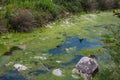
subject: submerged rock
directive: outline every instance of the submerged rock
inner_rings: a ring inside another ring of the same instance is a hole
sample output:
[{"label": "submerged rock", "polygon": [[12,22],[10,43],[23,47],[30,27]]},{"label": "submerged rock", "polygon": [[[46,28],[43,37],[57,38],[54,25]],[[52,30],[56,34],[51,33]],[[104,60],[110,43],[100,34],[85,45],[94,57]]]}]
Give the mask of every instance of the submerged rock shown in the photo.
[{"label": "submerged rock", "polygon": [[61,77],[59,76],[63,76],[63,72],[59,67],[58,69],[54,69],[52,72],[53,75],[57,76]]},{"label": "submerged rock", "polygon": [[27,69],[29,68],[21,64],[15,64],[14,66],[18,71],[22,71]]}]

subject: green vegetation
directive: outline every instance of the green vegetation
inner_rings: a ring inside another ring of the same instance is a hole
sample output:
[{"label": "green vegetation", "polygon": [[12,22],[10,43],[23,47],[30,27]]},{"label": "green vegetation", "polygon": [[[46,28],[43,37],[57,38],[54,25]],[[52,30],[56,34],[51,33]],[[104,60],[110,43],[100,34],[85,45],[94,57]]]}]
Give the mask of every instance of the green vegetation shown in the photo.
[{"label": "green vegetation", "polygon": [[[0,54],[3,55],[3,53],[8,51],[12,46],[16,45],[23,44],[27,46],[25,50],[23,51],[14,51],[12,55],[8,57],[9,56],[2,56],[1,55],[0,60],[2,60],[1,65],[4,65],[4,64],[9,65],[5,67],[3,66],[1,68],[0,73],[1,77],[4,73],[5,75],[6,70],[12,70],[16,69],[13,66],[14,64],[19,63],[29,67],[29,69],[25,71],[22,71],[20,72],[24,77],[29,78],[32,80],[37,80],[41,79],[46,80],[54,80],[52,79],[59,80],[64,80],[68,79],[77,80],[71,77],[72,71],[72,70],[75,65],[74,63],[68,66],[62,66],[62,65],[55,62],[57,60],[63,61],[61,62],[64,63],[71,61],[74,57],[75,53],[77,55],[84,55],[88,56],[89,54],[102,55],[102,60],[100,59],[98,59],[100,66],[100,73],[95,76],[94,80],[102,80],[106,79],[107,80],[111,80],[113,79],[118,80],[119,76],[117,77],[113,74],[113,70],[109,67],[111,64],[115,64],[111,61],[103,61],[106,60],[106,55],[108,55],[108,53],[103,53],[104,49],[102,47],[90,48],[84,48],[81,50],[77,52],[73,53],[69,53],[62,55],[54,55],[49,54],[48,50],[51,49],[55,48],[58,45],[62,44],[65,39],[66,36],[77,36],[80,38],[85,38],[90,41],[93,42],[99,42],[99,41],[93,38],[92,40],[91,36],[101,37],[100,36],[108,33],[106,29],[107,27],[118,24],[120,19],[114,16],[112,12],[103,12],[96,14],[97,13],[83,14],[85,15],[78,14],[70,17],[66,19],[62,19],[55,22],[49,24],[42,28],[39,28],[30,33],[15,33],[13,32],[5,34],[1,34],[0,39],[0,43],[6,48],[0,48],[5,51]],[[64,76],[62,77],[57,77],[51,74],[53,69],[50,69],[48,73],[44,74],[40,74],[37,76],[34,75],[35,71],[35,70],[39,69],[46,70],[48,66],[51,66],[55,68],[62,68],[64,72]],[[46,57],[48,59],[44,60],[40,59],[41,55],[42,57]],[[47,66],[43,66],[43,64],[46,64]],[[112,77],[107,77],[110,75]],[[35,64],[36,62],[37,64],[37,65]],[[28,73],[32,72],[31,73],[31,74]],[[8,46],[8,50],[7,48]],[[101,53],[100,51],[101,49]]]},{"label": "green vegetation", "polygon": [[15,0],[1,0],[0,3],[3,6],[0,6],[0,33],[6,32],[9,31],[26,32],[30,32],[34,29],[38,27],[39,27],[43,26],[51,21],[58,19],[63,18],[71,14],[72,13],[93,11],[100,10],[115,9],[120,7],[119,4],[119,0],[105,0],[107,1],[101,0],[68,0],[35,0],[21,0],[23,1]]},{"label": "green vegetation", "polygon": [[[6,71],[10,70],[14,70],[16,69],[12,66],[17,63],[22,64],[28,67],[28,70],[19,72],[28,80],[41,80],[39,79],[46,80],[76,80],[71,76],[72,72],[72,68],[73,69],[75,65],[74,63],[68,66],[63,66],[63,65],[56,62],[58,59],[58,61],[62,61],[62,63],[66,63],[70,61],[74,58],[74,55],[84,55],[88,56],[90,54],[95,54],[98,58],[99,66],[100,70],[99,74],[97,74],[93,80],[119,80],[120,78],[119,73],[120,75],[120,27],[119,25],[120,21],[119,16],[120,18],[120,10],[117,8],[120,8],[120,1],[118,0],[0,0],[0,80],[2,75],[6,74]],[[60,45],[64,43],[66,36],[68,36],[72,37],[76,36],[80,39],[84,38],[91,42],[103,43],[104,47],[101,46],[93,48],[84,48],[77,52],[72,53],[76,48],[76,46],[72,47],[71,46],[69,50],[64,49],[67,53],[68,54],[58,55],[53,55],[49,54],[49,50],[55,48]],[[7,53],[13,46],[17,46],[15,45],[25,45],[27,49],[23,50],[15,50],[12,55],[8,56],[4,55],[6,51]],[[60,77],[55,77],[57,76],[52,75],[52,70],[57,68],[62,68],[64,76]],[[44,74],[40,74],[36,76],[34,75],[36,70],[40,70],[38,69],[48,71],[48,73]],[[105,11],[104,13],[104,10],[113,10],[113,14],[111,11]],[[101,38],[101,40],[97,40],[97,36]],[[47,68],[52,67],[52,69],[47,70],[49,69]],[[42,57],[46,58],[44,61]],[[76,15],[71,15],[71,14],[75,14]],[[117,15],[118,17],[115,16],[113,15]],[[52,21],[56,21],[57,22],[52,22]],[[22,33],[18,33],[20,32],[24,32]],[[29,32],[28,33],[24,33],[25,32]]]},{"label": "green vegetation", "polygon": [[116,80],[120,79],[120,76],[118,76],[120,73],[120,26],[109,26],[108,28],[107,26],[108,32],[109,33],[103,36],[103,42],[107,45],[103,47],[108,50],[108,54],[110,54],[111,58],[115,64],[113,66],[113,64],[108,68],[111,69],[111,73],[113,73],[114,72],[116,76],[116,79],[114,80]]}]

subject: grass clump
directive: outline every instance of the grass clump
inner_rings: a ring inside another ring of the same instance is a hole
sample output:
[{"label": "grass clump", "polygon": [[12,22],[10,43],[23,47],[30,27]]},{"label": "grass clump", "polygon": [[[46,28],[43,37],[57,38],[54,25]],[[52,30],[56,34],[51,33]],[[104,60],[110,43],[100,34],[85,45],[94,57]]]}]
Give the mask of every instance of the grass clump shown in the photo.
[{"label": "grass clump", "polygon": [[7,26],[8,26],[15,31],[20,32],[30,32],[36,27],[40,26],[40,27],[49,22],[50,21],[52,21],[61,17],[62,16],[58,16],[62,14],[60,13],[64,13],[61,8],[62,7],[58,6],[49,0],[40,0],[36,1],[32,0],[21,0],[23,1],[15,0],[4,0],[3,3],[2,3],[5,8],[4,12],[5,10],[5,13],[1,16],[5,16],[3,17],[6,21]]},{"label": "grass clump", "polygon": [[28,10],[24,9],[26,10],[18,9],[20,10],[16,10],[18,11],[12,15],[10,15],[8,21],[9,19],[9,24],[11,25],[11,29],[12,29],[19,32],[29,32],[33,30],[33,28],[35,28],[37,26],[36,21],[33,14]]},{"label": "grass clump", "polygon": [[82,11],[81,0],[74,0],[76,1],[70,0],[58,0],[60,1],[56,0],[53,0],[54,3],[58,5],[62,5],[60,6],[64,7],[64,9],[70,12],[78,12]]}]

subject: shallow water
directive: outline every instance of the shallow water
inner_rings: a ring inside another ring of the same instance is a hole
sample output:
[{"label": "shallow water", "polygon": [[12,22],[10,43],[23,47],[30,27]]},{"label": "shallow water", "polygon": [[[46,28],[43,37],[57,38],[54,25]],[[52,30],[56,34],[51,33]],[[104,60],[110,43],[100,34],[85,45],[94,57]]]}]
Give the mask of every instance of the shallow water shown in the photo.
[{"label": "shallow water", "polygon": [[[63,41],[63,43],[59,45],[56,46],[56,48],[51,49],[50,48],[49,53],[54,55],[61,54],[65,54],[69,52],[70,53],[74,53],[81,50],[81,49],[86,48],[93,48],[101,46],[101,44],[96,42],[91,42],[84,38],[81,39],[76,36],[72,37],[68,36],[67,35],[65,41]],[[92,36],[91,38],[99,40],[99,37],[96,37]]]},{"label": "shallow water", "polygon": [[[15,33],[3,34],[0,38],[0,44],[5,45],[5,48],[1,48],[0,55],[4,54],[4,52],[7,52],[11,47],[15,45],[23,44],[27,45],[26,50],[20,51],[17,50],[13,52],[13,54],[5,57],[3,56],[0,57],[0,80],[20,80],[24,80],[29,77],[32,80],[77,80],[73,78],[72,79],[71,74],[72,70],[77,62],[84,56],[87,56],[91,54],[95,54],[98,58],[99,62],[109,62],[110,58],[108,54],[103,55],[99,50],[101,49],[104,44],[102,44],[101,39],[101,35],[107,33],[106,26],[110,26],[117,25],[117,24],[120,20],[116,17],[114,17],[112,13],[108,12],[103,12],[99,14],[74,15],[67,19],[54,22],[45,26],[45,28],[39,29],[38,29],[32,33]],[[28,70],[23,71],[23,73],[21,72],[16,71],[13,65],[17,63],[22,64],[28,67]],[[62,68],[64,76],[62,77],[57,77],[53,75],[52,74],[52,69]],[[61,62],[59,63],[55,62],[57,61]],[[11,77],[11,79],[8,79],[8,77]],[[7,64],[6,68],[4,66]],[[4,37],[8,37],[9,38],[4,38]]]},{"label": "shallow water", "polygon": [[26,80],[25,77],[22,76],[18,71],[14,70],[10,70],[5,73],[7,74],[5,74],[1,76],[0,75],[0,80]]}]

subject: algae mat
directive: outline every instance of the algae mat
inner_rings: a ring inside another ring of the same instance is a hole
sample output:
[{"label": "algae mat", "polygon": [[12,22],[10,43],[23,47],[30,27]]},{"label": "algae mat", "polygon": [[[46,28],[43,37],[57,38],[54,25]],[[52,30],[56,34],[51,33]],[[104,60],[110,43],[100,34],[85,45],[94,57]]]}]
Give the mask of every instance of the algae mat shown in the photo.
[{"label": "algae mat", "polygon": [[[37,29],[34,32],[30,33],[12,33],[2,34],[0,37],[0,45],[4,46],[4,47],[0,49],[0,56],[1,54],[0,61],[0,80],[77,80],[73,77],[72,73],[72,70],[81,57],[86,56],[84,55],[94,54],[99,57],[99,61],[102,61],[103,59],[101,56],[101,52],[98,50],[102,49],[103,44],[101,40],[101,35],[108,33],[106,28],[110,26],[118,25],[120,20],[116,17],[112,15],[114,14],[110,12],[102,12],[98,14],[93,13],[84,15],[78,14],[69,17],[69,18],[56,21],[45,26],[45,28]],[[25,45],[27,49],[23,50],[13,50],[11,55],[4,56],[3,54],[6,52],[10,52],[9,51],[11,47],[17,45]],[[21,64],[27,67],[27,69],[23,71],[19,71],[13,66],[16,64]],[[60,77],[53,75],[52,72],[55,69],[61,69],[62,71],[62,76]],[[109,57],[104,57],[104,60],[108,61]],[[100,80],[96,78],[98,77],[95,78],[98,80]]]}]

